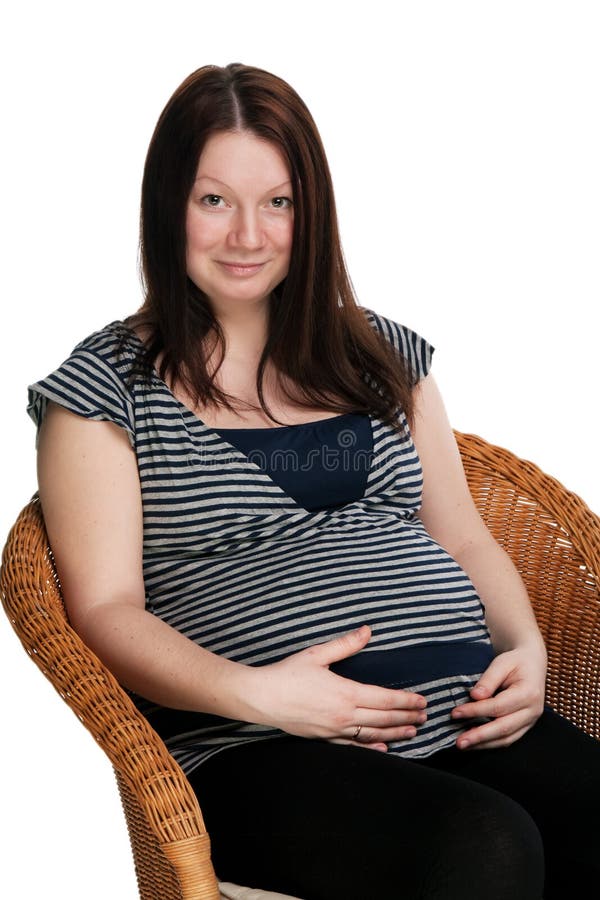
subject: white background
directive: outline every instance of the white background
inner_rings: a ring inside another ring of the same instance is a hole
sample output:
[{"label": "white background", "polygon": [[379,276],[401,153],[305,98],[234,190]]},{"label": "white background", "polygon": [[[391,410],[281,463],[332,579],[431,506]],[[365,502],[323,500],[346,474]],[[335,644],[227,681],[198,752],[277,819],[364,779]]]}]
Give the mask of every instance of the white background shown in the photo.
[{"label": "white background", "polygon": [[[333,172],[346,258],[361,303],[416,328],[437,347],[434,369],[455,427],[480,434],[538,463],[600,511],[600,480],[597,473],[597,348],[600,216],[600,17],[597,3],[578,0],[366,3],[179,2],[20,3],[2,20],[2,204],[3,470],[0,539],[35,488],[34,428],[25,413],[26,385],[53,370],[83,336],[138,307],[137,222],[140,182],[147,142],[164,103],[184,77],[202,64],[239,61],[269,69],[288,80],[306,101],[320,128]],[[0,660],[3,689],[2,792],[0,894],[13,900],[38,897],[132,900],[137,896],[126,833],[110,767],[100,750],[24,654],[5,620],[0,621]]]}]

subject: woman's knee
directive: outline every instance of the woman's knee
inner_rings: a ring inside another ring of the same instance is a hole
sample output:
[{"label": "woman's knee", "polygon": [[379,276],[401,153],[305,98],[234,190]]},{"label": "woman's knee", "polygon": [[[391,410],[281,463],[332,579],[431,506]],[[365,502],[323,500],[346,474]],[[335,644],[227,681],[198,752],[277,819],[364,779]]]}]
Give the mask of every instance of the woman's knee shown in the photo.
[{"label": "woman's knee", "polygon": [[544,871],[544,855],[542,838],[536,824],[527,811],[505,795],[479,785],[465,791],[456,809],[450,809],[447,818],[439,832],[439,843],[432,851],[431,865],[426,876],[426,888],[423,895],[428,900],[464,896],[467,889],[471,896],[488,900],[541,900],[543,893]]}]

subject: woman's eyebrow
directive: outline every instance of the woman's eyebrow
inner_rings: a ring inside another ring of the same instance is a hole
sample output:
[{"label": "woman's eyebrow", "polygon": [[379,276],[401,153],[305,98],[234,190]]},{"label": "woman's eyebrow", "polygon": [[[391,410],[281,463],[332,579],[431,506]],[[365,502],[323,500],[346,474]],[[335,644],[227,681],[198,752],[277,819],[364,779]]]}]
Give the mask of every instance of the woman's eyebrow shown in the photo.
[{"label": "woman's eyebrow", "polygon": [[[232,188],[226,183],[213,176],[206,174],[198,176],[195,180],[195,184],[202,180],[209,180],[213,182],[217,183],[230,190]],[[274,192],[282,189],[289,186],[292,186],[292,182],[288,180],[271,188],[266,192]]]}]

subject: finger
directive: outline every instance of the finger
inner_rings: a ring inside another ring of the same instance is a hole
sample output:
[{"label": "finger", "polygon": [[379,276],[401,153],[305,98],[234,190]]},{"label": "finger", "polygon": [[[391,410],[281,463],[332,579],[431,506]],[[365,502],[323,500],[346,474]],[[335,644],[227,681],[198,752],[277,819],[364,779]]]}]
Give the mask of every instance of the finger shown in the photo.
[{"label": "finger", "polygon": [[408,690],[386,688],[354,682],[356,689],[356,697],[357,707],[373,710],[407,710],[424,709],[427,705],[427,699],[422,695]]},{"label": "finger", "polygon": [[499,739],[487,741],[483,741],[479,743],[459,748],[465,752],[503,748],[510,746],[518,740],[530,729],[527,727],[519,730],[511,734]]},{"label": "finger", "polygon": [[492,741],[504,741],[511,735],[522,729],[528,722],[529,716],[528,711],[522,711],[505,716],[464,732],[457,739],[457,748],[464,749]]},{"label": "finger", "polygon": [[453,720],[459,720],[464,718],[489,717],[496,718],[514,713],[526,705],[525,693],[517,688],[508,688],[489,699],[464,703],[458,705],[452,709],[451,716]]},{"label": "finger", "polygon": [[490,697],[494,694],[494,690],[490,685],[478,683],[470,689],[469,693],[476,699],[482,699]]},{"label": "finger", "polygon": [[327,666],[355,654],[365,647],[371,636],[371,630],[368,625],[364,625],[359,628],[323,643],[314,645],[308,648],[303,652],[314,657],[318,663]]},{"label": "finger", "polygon": [[363,726],[380,729],[387,729],[416,724],[423,724],[427,718],[427,713],[420,708],[412,709],[376,710],[364,708],[357,708],[355,714],[355,721]]},{"label": "finger", "polygon": [[505,654],[501,654],[494,658],[481,677],[471,689],[470,693],[478,699],[490,697],[502,686],[510,674],[514,670],[514,666],[510,660],[507,660]]},{"label": "finger", "polygon": [[528,728],[524,728],[504,738],[491,741],[487,741],[464,748],[464,752],[476,752],[482,750],[505,748],[513,744],[529,730]]},{"label": "finger", "polygon": [[416,736],[417,730],[414,725],[410,725],[384,729],[379,729],[361,726],[359,733],[355,727],[348,736],[354,742],[362,745],[382,742],[387,743],[398,741],[407,740]]},{"label": "finger", "polygon": [[358,746],[362,748],[376,750],[382,752],[387,752],[388,748],[387,744],[383,742],[362,743],[358,743],[352,740],[341,738],[329,738],[327,741],[334,744]]}]

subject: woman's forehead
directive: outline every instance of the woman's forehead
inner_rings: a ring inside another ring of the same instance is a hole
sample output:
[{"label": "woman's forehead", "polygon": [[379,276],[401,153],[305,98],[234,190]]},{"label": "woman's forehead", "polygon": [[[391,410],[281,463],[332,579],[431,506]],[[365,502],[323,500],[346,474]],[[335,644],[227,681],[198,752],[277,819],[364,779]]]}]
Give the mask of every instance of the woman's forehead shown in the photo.
[{"label": "woman's forehead", "polygon": [[256,186],[271,187],[283,186],[290,181],[290,171],[286,160],[276,145],[248,131],[215,132],[207,141],[200,157],[195,179],[210,178],[228,186],[256,184]]}]

